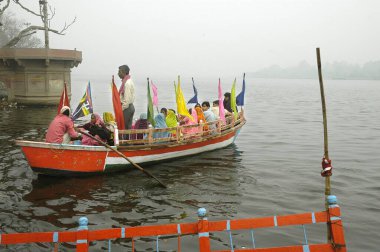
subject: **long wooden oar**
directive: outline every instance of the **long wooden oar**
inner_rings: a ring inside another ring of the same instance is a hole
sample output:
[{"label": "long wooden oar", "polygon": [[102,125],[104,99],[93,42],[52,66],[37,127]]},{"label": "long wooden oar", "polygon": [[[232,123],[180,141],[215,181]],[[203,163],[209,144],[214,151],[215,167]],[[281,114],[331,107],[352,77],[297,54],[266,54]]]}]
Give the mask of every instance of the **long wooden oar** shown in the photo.
[{"label": "long wooden oar", "polygon": [[80,132],[83,134],[87,136],[96,141],[107,148],[115,152],[125,159],[130,163],[136,168],[138,169],[149,176],[155,179],[162,187],[166,188],[168,187],[164,184],[157,178],[149,172],[142,168],[142,167],[135,163],[121,152],[107,144],[100,140],[96,138],[90,134],[86,132]]},{"label": "long wooden oar", "polygon": [[[319,80],[322,105],[323,120],[324,132],[324,158],[328,160],[329,160],[328,143],[327,121],[326,108],[326,107],[323,82],[321,65],[320,48],[316,48],[317,57],[318,71]],[[331,191],[330,176],[326,176],[325,179],[325,207],[327,212],[329,209],[327,198],[331,193]],[[330,243],[331,241],[331,231],[329,226],[328,225],[327,232],[327,238]]]}]

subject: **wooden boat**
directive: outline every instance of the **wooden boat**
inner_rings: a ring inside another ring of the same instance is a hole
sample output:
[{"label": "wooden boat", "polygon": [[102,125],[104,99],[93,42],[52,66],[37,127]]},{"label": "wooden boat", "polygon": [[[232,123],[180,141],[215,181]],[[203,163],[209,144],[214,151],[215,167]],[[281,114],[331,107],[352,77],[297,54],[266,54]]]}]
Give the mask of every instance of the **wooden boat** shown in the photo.
[{"label": "wooden boat", "polygon": [[[115,130],[115,148],[126,156],[136,164],[147,164],[160,162],[223,148],[233,143],[246,121],[243,112],[240,112],[236,120],[233,116],[228,119],[226,125],[220,121],[211,122],[204,124],[199,124],[162,129],[126,130]],[[92,146],[68,144],[54,144],[50,143],[21,140],[16,140],[16,144],[20,146],[31,168],[36,172],[51,175],[86,175],[96,173],[101,173],[132,169],[131,164],[125,159],[115,152],[102,146]],[[160,133],[166,132],[170,135],[167,137],[155,137]],[[131,140],[138,135],[144,135],[143,139],[137,139]],[[209,130],[204,130],[206,125]]]}]

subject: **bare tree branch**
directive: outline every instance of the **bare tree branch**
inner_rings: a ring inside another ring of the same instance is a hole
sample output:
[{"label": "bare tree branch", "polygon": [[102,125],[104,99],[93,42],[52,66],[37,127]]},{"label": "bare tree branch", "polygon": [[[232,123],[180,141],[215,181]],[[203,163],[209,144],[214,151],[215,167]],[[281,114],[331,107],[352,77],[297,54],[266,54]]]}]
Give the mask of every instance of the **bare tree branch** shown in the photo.
[{"label": "bare tree branch", "polygon": [[7,9],[10,3],[10,0],[7,0],[7,2],[4,7],[0,9],[0,14],[2,14],[5,10],[6,9]]},{"label": "bare tree branch", "polygon": [[37,13],[33,11],[21,4],[19,0],[13,0],[14,3],[18,5],[23,9],[28,12],[31,13],[36,16],[42,17],[42,15]]},{"label": "bare tree branch", "polygon": [[65,21],[65,23],[64,27],[62,29],[59,33],[62,35],[64,35],[64,33],[63,32],[67,30],[71,25],[75,23],[76,19],[76,17],[75,17],[70,24],[67,25]]},{"label": "bare tree branch", "polygon": [[[9,48],[15,46],[22,38],[30,35],[34,33],[38,30],[45,30],[45,28],[41,26],[30,26],[23,30],[16,36],[5,45],[4,44],[3,48]],[[48,31],[51,32],[55,33],[59,35],[64,35],[64,34],[56,30],[52,29],[49,28]]]},{"label": "bare tree branch", "polygon": [[49,23],[51,19],[52,20],[54,17],[56,13],[55,10],[56,9],[51,7],[53,6],[49,5],[49,9],[51,14],[51,16],[49,19],[48,17]]},{"label": "bare tree branch", "polygon": [[[47,27],[39,26],[31,25],[29,23],[24,25],[30,25],[21,31],[14,37],[5,45],[2,47],[13,47],[17,45],[22,39],[31,35],[37,32],[38,30],[45,31],[45,47],[47,48],[49,47],[48,43],[48,39],[47,32],[51,32],[55,33],[59,35],[65,35],[65,31],[67,31],[71,25],[73,25],[76,21],[76,16],[69,24],[65,23],[63,27],[60,31],[50,28],[50,22],[55,15],[55,8],[52,8],[49,4],[50,15],[47,15],[46,10],[43,6],[47,7],[47,0],[39,0],[39,13],[35,12],[24,5],[21,0],[0,0],[0,3],[4,1],[6,4],[0,4],[4,6],[0,10],[0,15],[7,9],[11,1],[15,4],[19,6],[24,10],[36,16],[41,18],[42,21],[45,25],[45,20],[46,18]],[[2,25],[0,22],[0,26]]]}]

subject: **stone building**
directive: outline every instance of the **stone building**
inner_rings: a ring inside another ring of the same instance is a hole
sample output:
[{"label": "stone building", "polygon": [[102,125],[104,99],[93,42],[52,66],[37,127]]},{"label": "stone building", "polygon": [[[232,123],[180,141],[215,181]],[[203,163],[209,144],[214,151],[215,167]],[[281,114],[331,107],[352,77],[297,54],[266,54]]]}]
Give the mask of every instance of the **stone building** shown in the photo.
[{"label": "stone building", "polygon": [[71,68],[76,67],[82,62],[82,52],[74,50],[48,49],[42,48],[6,48],[0,50],[0,58],[3,62],[0,62],[0,83],[2,82],[6,90],[3,89],[2,93],[7,93],[8,100],[26,105],[57,105],[63,89],[64,82],[66,81],[69,95],[71,97]]}]

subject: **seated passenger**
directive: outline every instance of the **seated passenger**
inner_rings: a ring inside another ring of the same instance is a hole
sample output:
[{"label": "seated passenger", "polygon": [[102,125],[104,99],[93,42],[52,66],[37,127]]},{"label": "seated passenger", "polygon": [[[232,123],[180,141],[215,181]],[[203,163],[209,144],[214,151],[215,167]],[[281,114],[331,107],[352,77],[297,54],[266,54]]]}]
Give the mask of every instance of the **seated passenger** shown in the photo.
[{"label": "seated passenger", "polygon": [[[155,121],[155,128],[158,129],[162,129],[167,128],[167,123],[166,125],[165,117],[163,113],[160,113],[156,115],[154,119]],[[155,132],[153,135],[154,138],[165,138],[169,137],[169,132]]]},{"label": "seated passenger", "polygon": [[[211,110],[219,121],[220,117],[219,102],[219,100],[215,100],[214,102],[213,100],[213,105],[211,109]],[[227,116],[231,113],[227,111],[229,110],[224,109],[225,116]]]},{"label": "seated passenger", "polygon": [[60,111],[60,115],[59,113],[53,120],[49,126],[48,131],[47,129],[46,140],[44,140],[48,143],[56,143],[67,144],[74,140],[81,140],[82,138],[82,134],[77,132],[74,128],[74,124],[71,118],[69,117],[71,112],[70,108],[67,106],[63,106]]},{"label": "seated passenger", "polygon": [[210,103],[207,101],[206,101],[202,103],[202,107],[203,113],[205,117],[205,119],[207,122],[211,122],[217,120],[216,116],[215,115],[211,110],[210,107]]},{"label": "seated passenger", "polygon": [[[210,107],[210,103],[208,101],[204,101],[202,104],[202,108],[205,118],[206,122],[208,122],[208,123],[216,121],[217,119],[215,115],[211,110]],[[211,124],[209,124],[209,130],[212,131],[216,130],[216,128],[217,128],[215,123]]]},{"label": "seated passenger", "polygon": [[114,117],[112,113],[108,112],[104,112],[103,115],[103,119],[105,126],[108,130],[110,132],[110,136],[109,145],[114,145],[114,135],[115,129],[117,126],[117,124]]},{"label": "seated passenger", "polygon": [[[195,120],[190,118],[190,117],[183,115],[179,115],[180,121],[180,125],[185,126],[191,125],[195,125],[198,123]],[[189,134],[196,134],[198,131],[198,127],[194,126],[195,127],[186,127],[182,128],[182,132],[184,135]]]},{"label": "seated passenger", "polygon": [[[148,129],[149,124],[147,118],[147,113],[142,113],[141,112],[140,117],[135,123],[133,128],[136,129]],[[142,133],[137,133],[139,134],[134,134],[132,135],[132,139],[144,139],[144,134]]]},{"label": "seated passenger", "polygon": [[167,109],[163,107],[162,109],[161,107],[160,113],[164,114],[165,119],[166,118],[168,110]]},{"label": "seated passenger", "polygon": [[200,105],[201,104],[197,104],[196,103],[195,108],[197,115],[198,123],[202,123],[206,125],[203,126],[203,131],[208,131],[208,127],[204,114]]},{"label": "seated passenger", "polygon": [[[228,112],[232,113],[233,111],[233,109],[231,107],[231,93],[227,92],[224,94],[224,98],[223,103],[224,107]],[[237,106],[236,107],[236,111],[238,111]]]},{"label": "seated passenger", "polygon": [[[168,129],[169,128],[173,127],[177,127],[178,125],[178,123],[177,118],[175,114],[172,110],[168,110],[167,113],[166,120],[165,118]],[[173,130],[169,133],[172,133],[173,135],[177,132],[174,130]]]},{"label": "seated passenger", "polygon": [[[104,123],[99,114],[95,113],[91,115],[91,121],[88,123],[80,127],[88,131],[90,134],[103,142],[107,142],[109,144],[113,145],[113,143],[110,143],[111,137],[111,133],[106,127]],[[82,143],[84,145],[92,145],[96,146],[101,144],[99,142],[87,136],[83,136]]]}]

